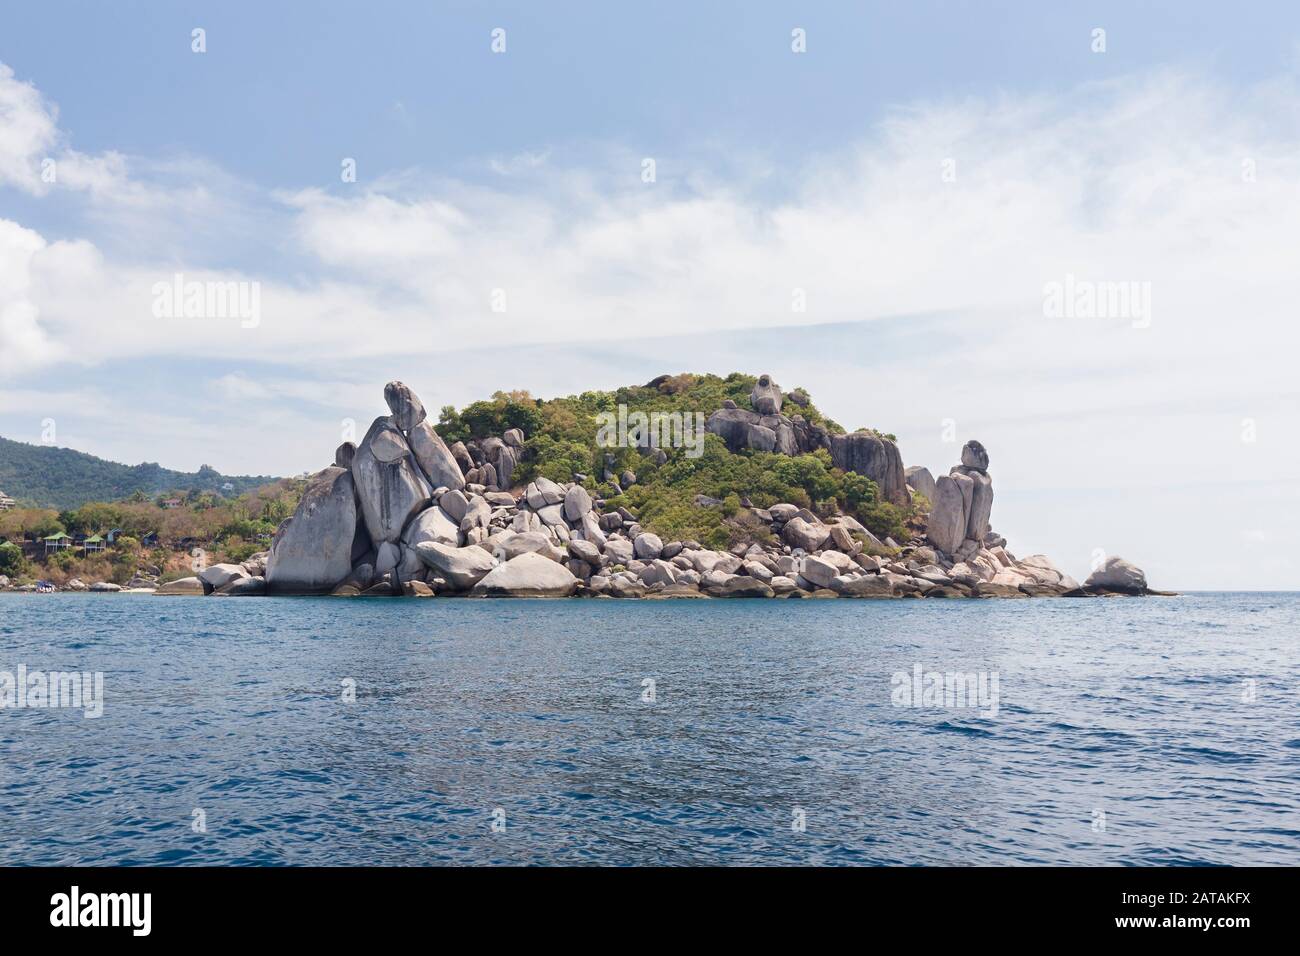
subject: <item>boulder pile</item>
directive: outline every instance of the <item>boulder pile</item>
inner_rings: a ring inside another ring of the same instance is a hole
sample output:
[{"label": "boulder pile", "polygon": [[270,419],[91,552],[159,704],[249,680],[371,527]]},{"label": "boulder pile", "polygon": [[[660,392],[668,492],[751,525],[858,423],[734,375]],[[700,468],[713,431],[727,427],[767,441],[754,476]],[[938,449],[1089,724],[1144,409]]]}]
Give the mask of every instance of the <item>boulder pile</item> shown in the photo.
[{"label": "boulder pile", "polygon": [[[1040,554],[1017,560],[989,526],[993,495],[986,451],[978,441],[965,444],[959,465],[936,481],[924,467],[905,470],[895,442],[869,431],[837,436],[797,415],[782,415],[783,404],[805,405],[809,399],[799,391],[785,396],[769,376],[761,376],[750,397],[754,411],[725,406],[708,419],[707,427],[735,450],[754,448],[793,454],[824,446],[838,466],[873,477],[887,500],[910,504],[914,490],[932,504],[928,518],[913,519],[909,541],[879,540],[852,516],[819,514],[791,503],[749,508],[755,538],[721,552],[692,541],[664,541],[626,508],[608,509],[584,484],[584,475],[566,484],[540,477],[521,486],[511,485],[526,439],[517,428],[501,436],[448,446],[433,428],[419,399],[403,382],[389,382],[384,393],[391,414],[375,419],[359,445],[343,444],[330,465],[312,477],[294,515],[279,526],[269,551],[239,565],[221,564],[159,588],[158,594],[329,594],[339,596],[713,597],[814,598],[1021,597],[1148,592],[1141,571],[1116,558],[1081,586]],[[696,507],[717,507],[722,503],[701,497]]]},{"label": "boulder pile", "polygon": [[758,379],[749,396],[754,410],[741,409],[729,400],[707,419],[706,430],[723,438],[729,450],[736,452],[749,449],[792,455],[807,454],[821,447],[828,450],[836,467],[864,475],[875,481],[884,499],[902,507],[910,504],[901,454],[894,442],[870,431],[862,430],[844,435],[831,434],[824,426],[811,423],[798,413],[788,417],[782,414],[784,400],[800,407],[809,404],[807,395],[797,390],[785,396],[770,376],[763,374]]}]

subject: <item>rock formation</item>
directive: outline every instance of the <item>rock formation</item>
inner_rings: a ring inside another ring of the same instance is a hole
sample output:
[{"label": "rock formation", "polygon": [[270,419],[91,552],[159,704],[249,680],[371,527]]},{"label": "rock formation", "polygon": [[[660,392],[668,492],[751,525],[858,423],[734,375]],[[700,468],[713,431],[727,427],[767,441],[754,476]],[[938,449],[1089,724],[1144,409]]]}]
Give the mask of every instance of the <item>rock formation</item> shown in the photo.
[{"label": "rock formation", "polygon": [[941,476],[935,483],[928,524],[928,537],[931,543],[946,553],[959,554],[978,548],[989,534],[993,496],[992,481],[987,471],[988,455],[981,443],[972,440],[961,449],[962,464],[953,467],[949,475]]},{"label": "rock formation", "polygon": [[[751,392],[750,399],[753,410],[740,409],[730,401],[710,416],[706,423],[706,431],[721,436],[730,451],[758,450],[789,455],[807,454],[821,447],[830,451],[835,466],[864,475],[875,481],[883,498],[891,503],[905,507],[910,503],[901,456],[895,442],[871,432],[863,430],[844,435],[831,434],[824,426],[812,424],[798,414],[788,417],[782,414],[783,398],[779,386],[767,375],[761,375]],[[797,390],[789,396],[794,405],[802,406],[808,404],[807,395]]]},{"label": "rock formation", "polygon": [[[276,532],[270,552],[239,564],[217,565],[157,590],[161,594],[329,593],[340,596],[694,597],[811,598],[1027,597],[1149,593],[1143,572],[1122,559],[1111,558],[1081,586],[1040,554],[1017,560],[990,527],[993,494],[986,449],[974,440],[961,449],[961,462],[936,481],[925,467],[904,468],[896,443],[870,431],[834,436],[798,415],[785,417],[781,408],[807,404],[801,392],[785,396],[769,376],[762,376],[749,396],[753,411],[726,405],[710,418],[708,428],[737,450],[758,448],[791,453],[826,447],[836,466],[872,477],[885,500],[906,505],[912,489],[930,501],[930,513],[910,515],[907,541],[879,540],[855,518],[781,502],[762,509],[743,499],[741,506],[762,531],[727,551],[710,550],[693,541],[664,540],[626,507],[610,508],[579,477],[564,484],[540,476],[515,491],[506,490],[529,444],[522,431],[447,446],[433,428],[418,397],[401,382],[388,383],[384,394],[392,414],[375,420],[360,445],[345,444],[335,452],[335,462],[312,478],[296,511]],[[699,495],[695,507],[717,508],[722,502]],[[637,481],[630,471],[622,475],[623,487]]]},{"label": "rock formation", "polygon": [[323,470],[309,484],[293,516],[282,523],[273,537],[270,558],[267,562],[265,578],[268,589],[273,592],[302,593],[329,591],[352,571],[352,550],[357,523],[356,496],[351,471],[334,465]]}]

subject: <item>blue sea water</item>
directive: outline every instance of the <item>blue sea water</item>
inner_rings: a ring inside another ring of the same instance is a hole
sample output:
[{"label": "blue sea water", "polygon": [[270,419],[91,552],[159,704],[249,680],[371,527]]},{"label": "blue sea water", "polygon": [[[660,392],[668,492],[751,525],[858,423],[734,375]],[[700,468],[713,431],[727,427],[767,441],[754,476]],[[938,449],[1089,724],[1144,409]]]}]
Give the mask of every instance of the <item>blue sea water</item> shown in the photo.
[{"label": "blue sea water", "polygon": [[[0,595],[0,669],[103,671],[104,715],[94,720],[71,708],[0,710],[0,864],[1294,864],[1300,861],[1300,595],[1254,593],[1109,600],[953,601],[553,601],[156,598],[130,595]],[[997,673],[998,708],[897,706],[891,677],[922,670]]]}]

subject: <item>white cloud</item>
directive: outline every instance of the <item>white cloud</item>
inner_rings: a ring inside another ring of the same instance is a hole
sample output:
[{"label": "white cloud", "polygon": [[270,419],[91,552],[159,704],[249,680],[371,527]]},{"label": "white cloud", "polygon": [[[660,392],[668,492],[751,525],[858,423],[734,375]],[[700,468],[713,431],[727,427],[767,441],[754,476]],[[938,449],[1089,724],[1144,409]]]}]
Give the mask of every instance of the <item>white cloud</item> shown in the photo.
[{"label": "white cloud", "polygon": [[[1188,487],[1203,483],[1278,482],[1295,473],[1300,453],[1288,440],[1297,407],[1294,232],[1300,217],[1300,99],[1289,79],[1227,94],[1191,78],[1157,74],[1051,96],[987,98],[901,107],[867,139],[788,171],[732,156],[725,176],[708,164],[643,185],[637,157],[615,152],[591,168],[561,168],[546,150],[487,162],[489,187],[401,173],[366,185],[262,195],[200,163],[168,168],[110,153],[88,158],[67,149],[39,92],[0,67],[0,185],[40,194],[26,173],[45,151],[61,150],[64,176],[89,204],[84,240],[54,241],[0,219],[0,374],[31,385],[56,361],[90,366],[149,357],[270,365],[276,374],[213,373],[212,400],[256,407],[327,441],[348,401],[362,420],[387,376],[415,380],[430,407],[508,387],[566,391],[685,369],[771,371],[782,383],[807,385],[822,408],[849,427],[867,423],[899,434],[906,460],[944,471],[956,456],[939,438],[943,419],[990,445],[1000,497],[994,523],[1029,540],[1049,523],[1078,532],[1049,496],[1077,501],[1110,489],[1140,490],[1139,502],[1110,499],[1082,523],[1111,552],[1134,524],[1153,522],[1149,540],[1174,539]],[[156,320],[150,310],[150,287],[182,270],[188,279],[261,281],[262,323],[252,330],[227,320]],[[1071,275],[1084,280],[1149,282],[1153,315],[1149,329],[1124,320],[1046,319],[1043,285]],[[201,245],[177,247],[173,211],[179,195],[216,242],[240,243],[253,221],[282,245],[294,268],[238,273],[209,267]],[[220,425],[207,439],[240,442],[237,459],[282,462],[290,446],[276,433]],[[1231,504],[1248,528],[1269,516],[1242,493]],[[276,409],[287,400],[320,406],[311,423]],[[1173,569],[1187,564],[1171,545],[1150,544]],[[1259,442],[1241,442],[1240,421],[1258,418]],[[610,361],[644,373],[607,381]],[[492,290],[506,291],[507,312],[491,311]],[[837,324],[854,329],[851,349],[835,338]],[[794,289],[807,294],[807,312],[791,311]],[[956,181],[943,181],[944,159],[955,161]],[[1044,532],[1044,547],[1065,538]]]}]

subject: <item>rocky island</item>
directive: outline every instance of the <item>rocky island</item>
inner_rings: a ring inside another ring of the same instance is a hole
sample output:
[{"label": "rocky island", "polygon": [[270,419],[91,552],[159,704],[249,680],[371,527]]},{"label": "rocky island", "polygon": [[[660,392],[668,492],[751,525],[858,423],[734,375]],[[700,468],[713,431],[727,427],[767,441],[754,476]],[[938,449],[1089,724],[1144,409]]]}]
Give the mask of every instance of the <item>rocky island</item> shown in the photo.
[{"label": "rocky island", "polygon": [[[965,443],[958,463],[936,479],[925,466],[905,467],[894,438],[866,428],[847,433],[816,413],[803,389],[784,393],[767,374],[753,379],[734,375],[720,382],[736,395],[709,412],[629,413],[620,403],[618,428],[582,447],[583,429],[596,436],[596,419],[615,420],[607,392],[594,399],[608,409],[584,423],[571,407],[546,408],[533,436],[519,426],[486,435],[483,431],[510,418],[465,420],[446,407],[443,422],[467,436],[448,444],[432,424],[420,399],[401,381],[390,382],[383,391],[390,414],[375,419],[359,443],[343,442],[332,463],[311,478],[295,512],[277,529],[270,549],[239,564],[218,564],[159,588],[157,594],[265,595],[678,598],[1032,598],[1154,594],[1139,567],[1112,556],[1081,585],[1041,554],[1017,558],[990,525],[994,493],[987,450],[977,440]],[[756,466],[745,479],[760,487],[735,489],[724,498],[699,493],[684,501],[703,462],[723,476],[742,466]],[[628,394],[678,396],[698,383],[698,376],[663,376]],[[574,469],[564,481],[541,473],[585,460],[604,463],[599,479]],[[498,408],[519,407],[521,420],[533,421],[540,403],[498,395]],[[680,526],[706,528],[710,542],[662,533]],[[658,484],[646,485],[631,467],[619,471],[620,460],[654,472]],[[786,486],[804,501],[772,500]],[[705,432],[692,442],[690,414]],[[854,509],[884,532],[880,536],[853,514]],[[560,442],[562,426],[580,440]]]}]

